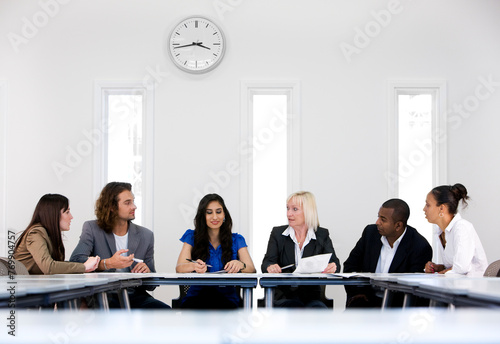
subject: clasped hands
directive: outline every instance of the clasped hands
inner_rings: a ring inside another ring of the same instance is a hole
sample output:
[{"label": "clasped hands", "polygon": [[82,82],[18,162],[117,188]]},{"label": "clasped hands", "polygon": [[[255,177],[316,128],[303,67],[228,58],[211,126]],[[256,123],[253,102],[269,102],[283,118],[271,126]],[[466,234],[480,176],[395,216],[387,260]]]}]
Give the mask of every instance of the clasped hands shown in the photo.
[{"label": "clasped hands", "polygon": [[436,273],[443,274],[452,269],[450,268],[446,269],[444,265],[440,264],[436,264],[430,261],[426,263],[425,268],[425,273]]},{"label": "clasped hands", "polygon": [[[281,273],[282,271],[281,267],[277,264],[273,264],[267,267],[267,272],[270,273]],[[336,263],[332,262],[333,263],[329,263],[326,268],[321,272],[323,273],[335,273],[337,268]]]}]

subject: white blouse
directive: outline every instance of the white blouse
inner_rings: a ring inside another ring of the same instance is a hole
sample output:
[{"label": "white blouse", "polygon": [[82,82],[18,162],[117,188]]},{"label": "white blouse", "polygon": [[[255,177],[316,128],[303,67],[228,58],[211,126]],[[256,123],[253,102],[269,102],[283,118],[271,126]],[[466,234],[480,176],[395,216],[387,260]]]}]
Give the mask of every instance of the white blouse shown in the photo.
[{"label": "white blouse", "polygon": [[437,263],[444,265],[446,269],[453,267],[448,273],[462,274],[470,276],[482,276],[488,265],[485,252],[477,234],[472,224],[468,221],[464,219],[457,213],[445,230],[446,247],[444,249],[438,237],[443,231],[436,225],[434,229],[434,238],[438,256]]}]

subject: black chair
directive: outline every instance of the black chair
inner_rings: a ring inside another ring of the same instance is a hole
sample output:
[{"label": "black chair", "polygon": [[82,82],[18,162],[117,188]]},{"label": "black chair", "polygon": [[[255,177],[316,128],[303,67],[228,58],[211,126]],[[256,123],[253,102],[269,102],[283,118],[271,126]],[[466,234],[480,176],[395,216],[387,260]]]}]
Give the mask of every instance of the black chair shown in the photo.
[{"label": "black chair", "polygon": [[[172,299],[172,309],[179,309],[183,307],[181,307],[183,298],[186,296],[188,291],[190,287],[190,285],[179,285],[179,297],[175,299]],[[240,296],[239,308],[243,307],[243,300],[241,296],[241,288],[237,286],[235,286],[237,294]]]},{"label": "black chair", "polygon": [[190,287],[190,285],[179,285],[179,297],[175,299],[172,299],[172,304],[171,302],[172,309],[180,309],[181,307],[182,301],[183,299],[186,295]]},{"label": "black chair", "polygon": [[486,277],[500,277],[500,260],[497,260],[490,264],[485,271],[483,276]]},{"label": "black chair", "polygon": [[[326,285],[320,285],[321,290],[321,294],[320,301],[322,301],[327,307],[328,308],[333,309],[334,305],[334,300],[327,297],[326,294]],[[258,299],[257,302],[257,307],[265,307],[265,295],[264,298]]]}]

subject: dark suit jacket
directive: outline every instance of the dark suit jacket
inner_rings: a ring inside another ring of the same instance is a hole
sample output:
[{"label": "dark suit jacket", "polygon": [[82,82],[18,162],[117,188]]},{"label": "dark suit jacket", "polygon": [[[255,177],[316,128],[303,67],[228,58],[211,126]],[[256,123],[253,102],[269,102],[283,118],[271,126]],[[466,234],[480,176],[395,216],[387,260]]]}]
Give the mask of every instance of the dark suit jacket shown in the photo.
[{"label": "dark suit jacket", "polygon": [[[268,244],[267,251],[263,260],[261,268],[263,273],[267,273],[267,267],[271,265],[276,264],[283,266],[295,264],[295,245],[291,237],[282,235],[288,225],[273,227]],[[304,248],[303,258],[320,254],[331,253],[330,263],[335,262],[337,266],[337,272],[341,270],[340,262],[336,255],[327,228],[318,227],[315,233],[316,239],[311,240]],[[284,299],[282,298],[291,299],[297,298],[304,302],[315,300],[319,300],[321,291],[319,286],[300,286],[296,287],[282,286],[275,289],[275,300]],[[295,266],[282,271],[285,272],[294,272]]]},{"label": "dark suit jacket", "polygon": [[[70,261],[75,262],[85,262],[89,256],[94,256],[98,255],[101,259],[106,259],[111,257],[117,251],[115,239],[113,233],[107,233],[97,225],[97,220],[92,220],[84,223],[80,240],[70,257]],[[128,254],[134,254],[135,257],[143,260],[152,272],[155,272],[154,257],[154,237],[153,232],[143,227],[136,225],[131,222],[128,229]],[[127,269],[131,270],[137,263],[135,262]],[[105,271],[113,272],[116,269],[109,269]]]},{"label": "dark suit jacket", "polygon": [[[405,273],[424,272],[425,264],[432,259],[432,249],[427,240],[413,227],[407,226],[405,235],[399,245],[389,269],[389,273]],[[382,246],[381,237],[375,224],[366,226],[363,232],[362,236],[354,247],[344,265],[344,272],[375,272]],[[351,297],[360,294],[364,294],[368,296],[373,295],[374,291],[369,287],[345,286],[347,294],[347,303]]]}]

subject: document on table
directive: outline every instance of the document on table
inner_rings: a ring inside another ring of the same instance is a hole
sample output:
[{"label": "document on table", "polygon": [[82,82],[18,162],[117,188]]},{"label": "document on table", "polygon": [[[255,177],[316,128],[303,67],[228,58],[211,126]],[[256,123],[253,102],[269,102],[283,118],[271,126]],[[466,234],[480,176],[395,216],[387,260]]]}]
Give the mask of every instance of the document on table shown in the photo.
[{"label": "document on table", "polygon": [[299,260],[297,268],[293,273],[320,273],[324,271],[329,263],[332,253],[322,254],[304,258],[302,258]]}]

